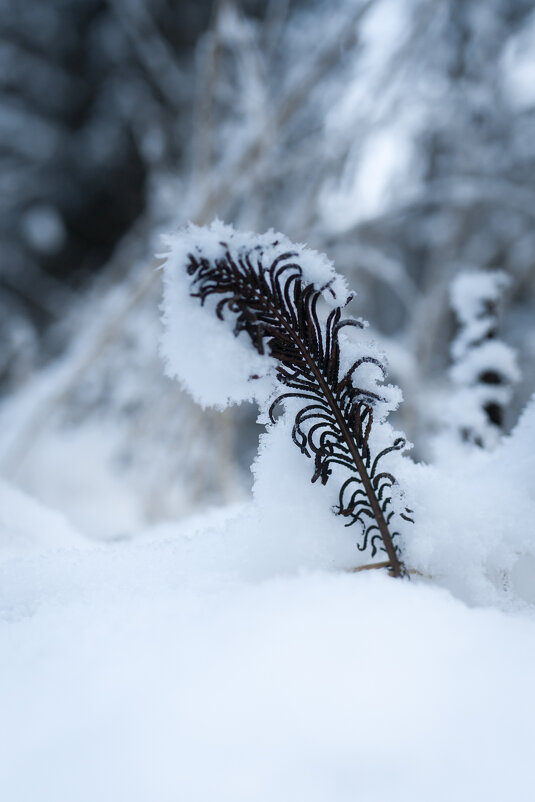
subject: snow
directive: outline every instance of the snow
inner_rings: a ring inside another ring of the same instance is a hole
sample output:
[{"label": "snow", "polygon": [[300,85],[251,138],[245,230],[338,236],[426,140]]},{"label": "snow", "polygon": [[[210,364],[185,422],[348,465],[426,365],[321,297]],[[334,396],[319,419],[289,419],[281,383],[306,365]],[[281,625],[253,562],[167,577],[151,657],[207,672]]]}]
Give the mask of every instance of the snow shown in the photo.
[{"label": "snow", "polygon": [[[504,368],[507,374],[512,374],[509,381],[518,381],[518,368],[510,362],[515,360],[513,352],[501,343],[494,354],[491,343],[481,344],[481,340],[488,336],[490,330],[495,327],[497,311],[504,293],[510,282],[508,275],[498,270],[485,272],[468,270],[460,272],[453,281],[451,287],[451,300],[453,309],[461,328],[452,346],[452,356],[458,360],[466,358],[468,350],[476,345],[479,349],[490,348],[489,358],[491,367],[494,356],[498,359],[498,369],[502,362],[507,363]],[[504,356],[506,351],[510,352],[508,356]]]},{"label": "snow", "polygon": [[87,802],[187,800],[353,802],[422,801],[531,799],[531,747],[535,709],[531,668],[535,659],[534,616],[468,608],[442,590],[417,582],[394,581],[385,576],[304,572],[257,581],[233,577],[211,562],[200,535],[182,538],[177,530],[173,537],[21,559],[3,562],[0,633],[1,671],[0,786],[9,802]]},{"label": "snow", "polygon": [[[519,381],[520,373],[515,354],[511,347],[500,341],[490,340],[483,343],[476,348],[469,349],[463,356],[462,360],[452,366],[451,376],[455,383],[460,385],[476,383],[480,375],[485,371],[495,371],[501,376],[503,381],[513,384]],[[495,394],[498,388],[494,387]]]},{"label": "snow", "polygon": [[62,515],[45,507],[19,489],[0,479],[0,555],[44,549],[67,547],[71,546],[81,548],[85,546],[84,540]]},{"label": "snow", "polygon": [[[40,447],[33,450],[32,458],[25,463],[24,470],[17,473],[17,479],[26,489],[38,491],[40,500],[49,507],[61,509],[79,532],[96,539],[111,539],[138,532],[143,525],[144,518],[142,500],[131,489],[124,474],[110,468],[120,431],[117,425],[113,426],[101,420],[98,424],[94,423],[70,428],[63,432],[61,438],[54,430],[41,437]],[[145,473],[145,482],[150,478]]]},{"label": "snow", "polygon": [[535,499],[532,491],[535,481],[535,462],[533,446],[535,439],[535,396],[529,404],[511,435],[504,438],[494,450],[476,449],[450,441],[443,442],[433,465],[417,465],[407,460],[400,461],[397,467],[399,481],[414,505],[415,529],[405,540],[406,558],[409,565],[446,587],[458,597],[470,604],[489,604],[508,609],[520,608],[524,602],[535,602],[533,590],[535,559],[535,543],[530,522],[535,519]]},{"label": "snow", "polygon": [[466,270],[456,275],[451,287],[452,305],[459,320],[464,326],[472,323],[478,318],[486,314],[486,302],[498,303],[505,289],[510,283],[510,277],[502,271],[496,270],[487,272]]},{"label": "snow", "polygon": [[[289,251],[296,253],[304,278],[319,289],[329,285],[324,294],[327,303],[344,305],[349,297],[345,280],[336,274],[332,263],[323,255],[292,242],[283,235],[271,230],[262,235],[238,231],[216,219],[210,226],[201,227],[191,224],[177,234],[164,241],[168,249],[165,255],[163,316],[165,331],[162,340],[162,353],[166,363],[168,375],[178,378],[200,405],[221,407],[248,400],[264,400],[274,381],[267,376],[274,367],[270,357],[261,356],[252,348],[245,335],[236,338],[231,336],[221,337],[222,322],[201,307],[198,299],[190,297],[191,279],[185,270],[190,252],[213,261],[224,257],[228,245],[232,252],[246,252],[258,246],[261,250],[264,264],[269,265],[278,256]],[[227,322],[227,329],[233,328],[231,320]]]}]

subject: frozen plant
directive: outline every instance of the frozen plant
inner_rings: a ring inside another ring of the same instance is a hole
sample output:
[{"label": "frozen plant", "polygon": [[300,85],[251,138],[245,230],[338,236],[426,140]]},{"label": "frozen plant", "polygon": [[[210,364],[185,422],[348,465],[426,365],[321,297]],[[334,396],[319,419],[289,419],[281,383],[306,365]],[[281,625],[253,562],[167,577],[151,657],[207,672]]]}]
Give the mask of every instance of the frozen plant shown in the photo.
[{"label": "frozen plant", "polygon": [[458,274],[452,283],[451,294],[452,306],[459,323],[459,331],[452,347],[453,366],[451,370],[451,376],[456,388],[453,400],[453,419],[462,440],[483,447],[491,447],[496,445],[502,432],[505,408],[511,399],[514,385],[520,378],[515,351],[498,338],[498,311],[503,292],[509,282],[508,276],[501,271],[466,271]]},{"label": "frozen plant", "polygon": [[[399,401],[398,389],[381,384],[386,372],[377,354],[367,353],[350,337],[349,330],[362,329],[364,322],[342,316],[342,310],[352,297],[328,258],[271,231],[263,235],[243,233],[217,222],[206,228],[191,225],[171,243],[165,266],[164,319],[167,327],[163,345],[170,372],[178,376],[201,403],[225,403],[255,397],[270,426],[276,425],[276,410],[283,401],[285,415],[293,417],[292,440],[303,454],[314,459],[313,482],[327,483],[331,475],[339,490],[334,511],[348,520],[347,527],[359,522],[363,531],[358,550],[370,550],[373,559],[380,550],[388,559],[373,566],[385,566],[395,578],[406,573],[399,545],[400,518],[411,521],[410,512],[404,505],[393,474],[384,461],[386,456],[405,447],[407,441],[394,433],[384,418]],[[199,308],[199,303],[215,312],[215,318]],[[221,324],[227,322],[227,337]]]}]

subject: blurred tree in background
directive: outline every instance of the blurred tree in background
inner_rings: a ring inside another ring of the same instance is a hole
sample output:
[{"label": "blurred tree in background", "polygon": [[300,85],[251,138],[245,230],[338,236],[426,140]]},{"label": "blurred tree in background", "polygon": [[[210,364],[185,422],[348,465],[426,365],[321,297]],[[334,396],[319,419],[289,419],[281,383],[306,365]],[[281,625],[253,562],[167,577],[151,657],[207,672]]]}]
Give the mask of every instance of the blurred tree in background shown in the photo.
[{"label": "blurred tree in background", "polygon": [[225,416],[200,410],[164,378],[158,355],[159,276],[153,254],[162,250],[160,234],[191,219],[203,224],[215,217],[261,232],[272,226],[327,253],[358,293],[353,312],[369,319],[406,399],[401,422],[422,458],[430,457],[437,434],[449,430],[455,413],[455,391],[449,376],[451,344],[457,334],[450,304],[452,281],[460,274],[502,270],[507,276],[494,331],[516,352],[521,378],[501,418],[507,431],[535,386],[535,12],[529,0],[389,0],[289,1],[57,0],[0,0],[0,379],[4,400],[0,412],[0,468],[3,475],[64,510],[89,534],[112,537],[134,531],[142,525],[240,497],[248,483],[243,474],[256,436],[253,410],[241,409]]}]

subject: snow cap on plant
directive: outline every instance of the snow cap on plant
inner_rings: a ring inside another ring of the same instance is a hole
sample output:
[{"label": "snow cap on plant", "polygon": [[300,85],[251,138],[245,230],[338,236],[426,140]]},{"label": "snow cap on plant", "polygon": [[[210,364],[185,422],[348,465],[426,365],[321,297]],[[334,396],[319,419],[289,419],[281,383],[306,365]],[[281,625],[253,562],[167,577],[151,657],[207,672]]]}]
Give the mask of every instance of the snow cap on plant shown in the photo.
[{"label": "snow cap on plant", "polygon": [[191,225],[167,243],[169,248],[164,269],[165,290],[163,307],[165,327],[163,350],[169,373],[179,378],[200,403],[221,405],[255,398],[272,426],[275,422],[274,411],[282,401],[286,414],[294,417],[292,439],[304,455],[314,460],[313,480],[326,484],[332,475],[339,489],[335,512],[347,519],[348,526],[359,522],[363,534],[358,549],[387,554],[384,564],[395,577],[405,574],[399,543],[401,519],[410,520],[410,512],[402,503],[392,471],[385,467],[385,457],[406,447],[405,438],[395,435],[384,419],[400,400],[399,389],[384,384],[385,371],[380,356],[370,347],[365,351],[350,333],[365,327],[363,321],[343,316],[342,311],[352,296],[327,257],[289,241],[285,236],[271,231],[261,235],[239,232],[217,221],[205,229]]}]

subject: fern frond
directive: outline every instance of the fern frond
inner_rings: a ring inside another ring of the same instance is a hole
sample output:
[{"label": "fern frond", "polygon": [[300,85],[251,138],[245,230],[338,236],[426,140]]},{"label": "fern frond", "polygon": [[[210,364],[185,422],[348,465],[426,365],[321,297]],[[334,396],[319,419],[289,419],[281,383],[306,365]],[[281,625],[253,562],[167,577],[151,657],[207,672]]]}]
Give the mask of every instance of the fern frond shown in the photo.
[{"label": "fern frond", "polygon": [[[305,280],[297,251],[288,250],[275,241],[268,247],[240,247],[220,241],[220,257],[207,258],[200,247],[192,250],[187,257],[187,272],[191,278],[190,293],[204,305],[208,298],[215,295],[215,312],[218,318],[232,317],[235,336],[245,331],[257,353],[271,355],[276,361],[276,378],[284,389],[274,400],[268,413],[273,423],[275,407],[286,399],[297,399],[302,403],[295,417],[292,434],[293,441],[302,453],[314,461],[313,482],[327,483],[335,465],[344,468],[348,475],[340,488],[336,513],[347,519],[346,527],[359,523],[362,527],[361,552],[369,548],[373,557],[380,551],[386,553],[390,575],[398,577],[406,574],[398,543],[399,534],[395,525],[398,513],[394,507],[392,491],[395,481],[394,475],[380,467],[385,455],[404,448],[406,442],[401,436],[377,454],[371,453],[370,440],[376,405],[385,400],[373,389],[357,385],[355,377],[362,366],[372,364],[384,374],[384,368],[375,357],[360,357],[341,375],[340,331],[346,326],[363,327],[360,321],[342,317],[342,306],[335,306],[325,318],[321,318],[318,310],[323,293],[330,290],[329,284],[319,288]],[[400,516],[410,521],[410,510],[405,509]]]}]

